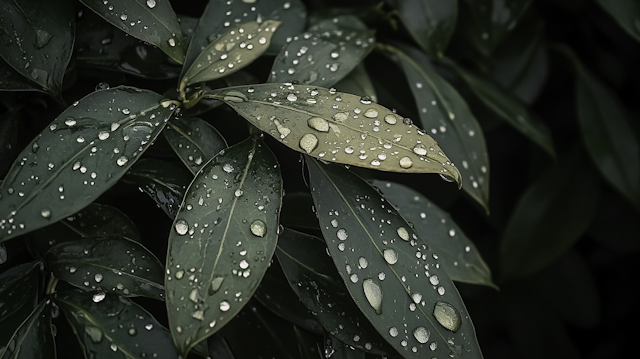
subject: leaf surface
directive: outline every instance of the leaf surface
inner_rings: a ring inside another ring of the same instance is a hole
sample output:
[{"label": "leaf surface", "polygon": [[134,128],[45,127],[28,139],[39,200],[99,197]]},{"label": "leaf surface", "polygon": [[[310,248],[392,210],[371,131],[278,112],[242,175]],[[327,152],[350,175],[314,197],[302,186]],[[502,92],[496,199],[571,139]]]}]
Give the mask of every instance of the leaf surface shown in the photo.
[{"label": "leaf surface", "polygon": [[443,357],[482,358],[473,326],[462,300],[435,253],[421,241],[411,227],[381,195],[363,180],[340,166],[334,165],[323,165],[309,157],[308,166],[310,174],[312,192],[323,234],[333,261],[354,301],[380,334],[405,358]]},{"label": "leaf surface", "polygon": [[275,157],[259,139],[248,139],[228,149],[211,160],[198,174],[190,186],[172,228],[169,240],[165,282],[170,328],[180,352],[185,356],[194,345],[214,333],[236,315],[252,295],[267,269],[276,246],[278,219],[282,198],[282,181]]},{"label": "leaf surface", "polygon": [[33,358],[52,359],[56,358],[55,342],[52,330],[51,319],[51,311],[47,300],[40,303],[14,333],[10,340],[5,347],[0,348],[0,358],[5,359],[29,359]]},{"label": "leaf surface", "polygon": [[371,98],[373,102],[377,102],[377,97],[375,89],[370,77],[363,63],[361,62],[346,76],[333,86],[340,92],[358,95],[363,97],[367,96]]},{"label": "leaf surface", "polygon": [[161,102],[162,97],[154,92],[127,87],[118,87],[92,93],[64,111],[24,149],[13,164],[0,188],[0,242],[48,225],[79,211],[116,183],[118,180],[156,138],[176,108],[168,101]]},{"label": "leaf surface", "polygon": [[[7,324],[2,322],[13,314],[20,311],[26,307],[29,314],[34,309],[38,288],[38,269],[41,262],[30,262],[12,268],[0,274],[0,323],[4,323],[0,327],[4,328]],[[7,333],[2,329],[0,339],[8,339]],[[8,343],[0,341],[0,346],[4,346]]]},{"label": "leaf surface", "polygon": [[610,14],[617,23],[630,35],[638,41],[640,41],[640,28],[638,25],[640,22],[640,3],[633,0],[595,0],[606,12]]},{"label": "leaf surface", "polygon": [[178,118],[170,121],[163,133],[165,137],[178,156],[191,172],[194,175],[213,157],[228,146],[225,140],[222,136],[215,128],[205,121],[199,118]]}]

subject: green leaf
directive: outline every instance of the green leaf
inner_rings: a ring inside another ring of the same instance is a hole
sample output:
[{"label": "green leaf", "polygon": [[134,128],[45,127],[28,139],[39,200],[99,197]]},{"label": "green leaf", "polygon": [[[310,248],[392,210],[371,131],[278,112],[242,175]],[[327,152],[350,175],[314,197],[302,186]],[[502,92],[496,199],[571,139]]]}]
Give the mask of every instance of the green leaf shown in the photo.
[{"label": "green leaf", "polygon": [[46,309],[50,309],[48,305],[51,301],[47,300],[41,302],[15,332],[8,343],[0,349],[0,358],[5,359],[29,359],[33,358],[52,359],[56,358],[55,342],[52,330],[51,319],[51,311]]},{"label": "green leaf", "polygon": [[125,181],[132,181],[139,186],[140,189],[152,198],[161,209],[173,220],[178,212],[179,207],[182,202],[188,186],[194,178],[183,166],[174,163],[155,159],[142,159],[133,165],[124,178]]},{"label": "green leaf", "polygon": [[384,107],[372,102],[370,98],[347,94],[325,89],[285,83],[234,87],[211,91],[208,96],[221,99],[254,125],[296,151],[324,160],[380,170],[407,173],[437,173],[460,183],[461,178],[457,168],[453,166],[434,140],[416,127],[408,120]]},{"label": "green leaf", "polygon": [[53,94],[58,95],[61,90],[63,77],[71,56],[74,39],[75,24],[73,3],[68,0],[63,0],[54,2],[43,0],[22,1],[12,0],[1,0],[2,15],[0,19],[0,42],[4,43],[0,55],[11,67],[31,81],[35,82]]},{"label": "green leaf", "polygon": [[172,59],[178,63],[183,64],[185,57],[187,44],[184,38],[177,18],[168,0],[111,0],[106,3],[102,0],[81,0],[82,3],[116,27],[129,35],[158,47]]},{"label": "green leaf", "polygon": [[198,174],[190,186],[174,223],[169,239],[165,283],[170,329],[180,352],[185,356],[194,345],[217,331],[239,312],[254,292],[268,267],[276,245],[278,221],[282,198],[282,182],[278,165],[274,156],[260,139],[249,139],[228,149],[211,160]]},{"label": "green leaf", "polygon": [[205,121],[199,118],[178,118],[168,122],[166,129],[163,132],[167,140],[178,156],[191,172],[194,175],[212,158],[221,151],[228,147],[226,141],[215,128]]},{"label": "green leaf", "polygon": [[407,46],[399,46],[398,50],[387,45],[386,49],[397,57],[407,78],[419,111],[420,121],[424,130],[433,137],[456,165],[461,174],[462,188],[488,211],[489,193],[489,161],[483,133],[480,126],[462,97],[449,83],[437,74],[426,55],[417,50]]},{"label": "green leaf", "polygon": [[462,0],[460,23],[462,24],[461,29],[462,33],[472,45],[484,55],[488,56],[504,39],[516,26],[521,18],[532,2],[531,0]]},{"label": "green leaf", "polygon": [[33,254],[39,257],[43,257],[49,249],[57,244],[89,237],[117,236],[129,238],[138,241],[140,236],[134,222],[117,208],[107,205],[92,203],[80,211],[53,224],[44,228],[38,229],[28,234],[27,241],[28,247]]},{"label": "green leaf", "polygon": [[406,358],[423,358],[427,356],[446,357],[450,355],[454,357],[482,358],[472,323],[455,286],[439,263],[438,257],[428,246],[421,244],[412,228],[380,194],[363,180],[340,166],[332,165],[322,165],[310,158],[308,162],[312,192],[323,234],[333,260],[354,301],[380,334],[400,353]]},{"label": "green leaf", "polygon": [[58,244],[49,251],[44,258],[47,266],[58,279],[64,280],[75,286],[84,290],[94,290],[111,291],[124,296],[144,296],[160,300],[164,300],[163,275],[163,266],[151,252],[137,242],[121,237],[112,236],[89,238]]},{"label": "green leaf", "polygon": [[620,26],[630,35],[638,41],[640,41],[640,3],[633,0],[596,0],[597,3],[607,12],[611,15],[618,24]]},{"label": "green leaf", "polygon": [[581,153],[575,150],[566,156],[555,166],[551,168],[538,179],[527,189],[519,200],[503,233],[501,248],[502,276],[508,279],[530,275],[550,264],[574,244],[586,231],[596,210],[600,191],[600,183],[597,175]]},{"label": "green leaf", "polygon": [[224,338],[220,334],[216,334],[212,336],[207,340],[208,353],[211,358],[222,359],[234,359],[234,356],[232,352]]},{"label": "green leaf", "polygon": [[23,122],[22,112],[20,107],[16,107],[8,110],[0,116],[0,177],[5,177],[5,176],[13,161],[17,156],[19,132],[19,124]]},{"label": "green leaf", "polygon": [[187,69],[191,66],[204,49],[213,41],[226,32],[231,24],[241,24],[254,21],[276,20],[282,22],[271,40],[268,52],[277,54],[286,43],[287,38],[300,33],[305,28],[306,12],[301,0],[238,1],[218,0],[210,0],[201,17],[190,44],[185,61],[182,77]]},{"label": "green leaf", "polygon": [[101,292],[85,292],[78,290],[60,292],[54,297],[54,301],[63,311],[82,347],[87,358],[132,358],[136,357],[157,358],[177,358],[178,354],[171,340],[169,332],[150,314],[141,307],[128,299],[114,294]]},{"label": "green leaf", "polygon": [[40,92],[44,91],[42,87],[36,85],[29,81],[23,76],[12,68],[0,57],[0,91],[38,91]]},{"label": "green leaf", "polygon": [[[12,268],[0,274],[0,328],[4,328],[0,332],[0,340],[9,338],[4,330],[6,323],[3,321],[8,318],[13,314],[19,312],[26,307],[29,314],[34,308],[39,284],[38,282],[40,262],[36,261],[34,262],[26,263]],[[0,341],[0,347],[3,347],[8,343]]]},{"label": "green leaf", "polygon": [[458,13],[458,6],[457,1],[441,0],[393,0],[389,2],[398,12],[401,20],[413,38],[429,56],[437,58],[442,56],[455,29]]},{"label": "green leaf", "polygon": [[315,230],[319,228],[317,217],[313,211],[313,200],[310,194],[305,192],[295,192],[293,193],[288,193],[283,199],[283,205],[280,218],[280,223],[285,226],[289,227]]},{"label": "green leaf", "polygon": [[20,154],[0,187],[0,242],[48,225],[79,211],[112,186],[153,142],[176,107],[169,101],[163,101],[161,96],[153,92],[127,87],[118,87],[92,93],[64,111],[31,142]]},{"label": "green leaf", "polygon": [[374,48],[374,30],[369,30],[357,17],[347,15],[325,20],[312,27],[306,33],[296,36],[282,48],[272,67],[269,82],[297,82],[314,86],[329,87],[333,85],[352,71],[368,54]]},{"label": "green leaf", "polygon": [[377,95],[374,87],[363,63],[361,61],[350,73],[333,86],[339,91],[345,93],[350,93],[364,97],[367,96],[371,98],[373,102],[377,102]]},{"label": "green leaf", "polygon": [[485,285],[496,288],[491,279],[491,273],[489,268],[482,258],[476,247],[453,220],[449,214],[441,209],[417,191],[397,183],[375,180],[371,183],[380,189],[386,200],[393,204],[405,220],[413,224],[413,228],[421,239],[437,254],[444,269],[452,280],[461,282]]},{"label": "green leaf", "polygon": [[620,193],[638,208],[640,208],[640,141],[628,121],[626,111],[614,92],[601,82],[576,59],[575,62],[577,70],[577,107],[579,123],[583,141],[590,156],[603,177]]},{"label": "green leaf", "polygon": [[370,323],[350,298],[347,290],[339,277],[329,256],[324,241],[315,237],[291,230],[286,228],[280,236],[276,253],[291,287],[306,307],[311,311],[326,330],[343,342],[353,347],[377,354],[391,354],[396,353]]},{"label": "green leaf", "polygon": [[512,94],[505,89],[496,84],[491,81],[473,73],[467,71],[450,60],[446,59],[445,62],[449,67],[455,70],[472,91],[486,106],[512,126],[539,146],[553,157],[555,157],[555,153],[550,131],[543,121],[534,114]]},{"label": "green leaf", "polygon": [[271,38],[281,22],[272,20],[261,22],[256,21],[235,25],[215,39],[204,49],[185,73],[180,84],[181,91],[191,84],[214,80],[235,72],[250,64],[264,53],[269,45]]}]

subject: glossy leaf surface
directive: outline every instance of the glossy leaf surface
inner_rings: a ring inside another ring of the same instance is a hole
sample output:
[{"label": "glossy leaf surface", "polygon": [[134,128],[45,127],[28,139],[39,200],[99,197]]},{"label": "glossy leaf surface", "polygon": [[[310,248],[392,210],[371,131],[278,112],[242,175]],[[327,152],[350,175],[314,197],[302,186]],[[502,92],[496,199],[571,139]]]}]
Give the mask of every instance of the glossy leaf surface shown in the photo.
[{"label": "glossy leaf surface", "polygon": [[74,39],[74,33],[75,27],[73,2],[68,0],[54,2],[43,0],[22,1],[10,0],[1,0],[0,5],[2,12],[0,19],[0,41],[3,45],[0,55],[11,67],[31,81],[36,83],[55,95],[60,92],[64,74],[71,56]]},{"label": "glossy leaf surface", "polygon": [[167,261],[165,283],[167,294],[167,306],[172,334],[180,352],[184,355],[198,342],[213,334],[238,313],[254,292],[267,269],[276,246],[278,219],[282,199],[282,181],[276,159],[260,139],[249,139],[228,149],[211,160],[198,174],[190,186],[171,230]]},{"label": "glossy leaf surface", "polygon": [[489,198],[489,160],[483,133],[477,121],[464,100],[456,90],[435,71],[426,55],[415,49],[402,45],[399,50],[390,48],[391,52],[396,55],[406,76],[418,108],[422,127],[429,135],[433,137],[457,167],[460,172],[463,189],[474,199],[487,209]]},{"label": "glossy leaf surface", "polygon": [[630,35],[637,40],[640,41],[640,3],[633,0],[595,0],[606,12],[610,14],[619,25]]},{"label": "glossy leaf surface", "polygon": [[411,227],[381,195],[363,180],[340,166],[334,165],[323,165],[310,158],[308,163],[312,192],[323,234],[333,260],[350,294],[360,309],[384,338],[405,358],[423,358],[427,356],[473,358],[482,358],[472,323],[456,288],[440,264],[438,257],[429,247],[421,242]]},{"label": "glossy leaf surface", "polygon": [[166,102],[161,103],[162,97],[154,92],[125,87],[94,92],[64,111],[31,142],[20,154],[0,187],[0,242],[53,223],[80,210],[93,201],[116,182],[156,138],[175,109]]},{"label": "glossy leaf surface", "polygon": [[433,139],[411,123],[411,121],[366,98],[325,89],[287,83],[285,84],[265,84],[223,89],[212,91],[209,95],[221,99],[259,129],[269,134],[290,148],[323,160],[379,170],[408,173],[438,173],[460,183],[460,174]]},{"label": "glossy leaf surface", "polygon": [[54,338],[52,330],[50,309],[47,303],[50,301],[42,301],[31,313],[27,319],[21,324],[5,347],[0,348],[0,358],[7,359],[29,359],[33,358],[52,359],[56,358],[56,354]]},{"label": "glossy leaf surface", "polygon": [[54,298],[55,302],[64,312],[84,350],[86,357],[99,358],[177,358],[178,354],[172,342],[169,332],[150,314],[141,307],[128,299],[115,294],[100,292],[85,292],[77,290],[58,293]]},{"label": "glossy leaf surface", "polygon": [[275,61],[271,71],[269,82],[292,82],[296,81],[302,84],[324,87],[330,87],[351,72],[373,48],[374,44],[373,30],[369,30],[359,19],[353,16],[342,16],[325,20],[311,27],[306,33],[296,36],[283,47]]},{"label": "glossy leaf surface", "polygon": [[[39,262],[30,262],[12,268],[0,274],[0,323],[0,327],[7,325],[4,320],[13,314],[20,311],[25,306],[30,314],[36,303],[34,302],[38,289],[38,282]],[[3,328],[1,338],[5,338],[6,333]],[[7,342],[0,342],[0,346],[5,346]]]},{"label": "glossy leaf surface", "polygon": [[84,290],[101,290],[107,292],[113,292],[125,296],[143,296],[164,300],[163,275],[163,266],[154,255],[140,244],[127,238],[111,236],[113,237],[96,237],[61,243],[49,250],[44,259],[48,267],[56,277]]},{"label": "glossy leaf surface", "polygon": [[433,57],[441,57],[449,42],[450,38],[454,31],[458,14],[458,6],[457,1],[441,0],[394,0],[389,2],[396,8],[403,23],[413,38],[423,49],[428,54]]},{"label": "glossy leaf surface", "polygon": [[8,65],[1,57],[0,60],[0,91],[43,91],[43,87],[29,81],[23,76],[15,70]]},{"label": "glossy leaf surface", "polygon": [[215,128],[205,121],[199,118],[179,118],[171,121],[167,124],[167,128],[163,132],[165,137],[180,159],[194,175],[214,156],[227,147],[226,141]]},{"label": "glossy leaf surface", "polygon": [[489,268],[482,258],[476,247],[453,220],[449,214],[441,209],[420,193],[408,187],[392,182],[373,180],[372,184],[380,189],[386,200],[393,204],[404,219],[413,224],[415,230],[419,237],[437,254],[444,269],[452,280],[466,283],[479,284],[495,287],[491,279],[491,273]]},{"label": "glossy leaf surface", "polygon": [[285,229],[280,236],[276,253],[291,287],[307,308],[311,311],[326,330],[343,342],[353,347],[373,353],[382,354],[394,353],[394,351],[369,322],[350,297],[347,290],[339,277],[327,252],[327,248],[323,240],[303,233]]},{"label": "glossy leaf surface", "polygon": [[182,64],[186,55],[187,44],[184,38],[177,18],[168,0],[110,0],[106,2],[102,0],[81,0],[82,3],[116,27],[129,35],[158,47],[176,62]]}]

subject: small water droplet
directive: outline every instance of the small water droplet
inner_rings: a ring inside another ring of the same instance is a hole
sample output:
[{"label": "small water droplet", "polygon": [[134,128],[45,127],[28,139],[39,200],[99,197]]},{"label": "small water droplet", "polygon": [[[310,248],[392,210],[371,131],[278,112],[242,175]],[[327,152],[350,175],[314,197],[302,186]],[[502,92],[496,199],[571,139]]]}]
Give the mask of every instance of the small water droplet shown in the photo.
[{"label": "small water droplet", "polygon": [[264,237],[267,231],[266,223],[259,219],[255,220],[251,223],[250,228],[252,234],[258,237]]},{"label": "small water droplet", "polygon": [[51,216],[51,211],[52,210],[44,208],[46,209],[41,210],[41,213],[42,217],[46,218],[50,218]]},{"label": "small water droplet", "polygon": [[147,2],[146,3],[149,8],[153,9],[156,5],[156,0],[147,0]]},{"label": "small water droplet", "polygon": [[343,228],[342,228],[338,230],[336,236],[337,234],[338,239],[342,240],[343,241],[347,239],[348,237],[348,235],[345,229]]},{"label": "small water droplet", "polygon": [[99,131],[98,137],[100,140],[104,140],[108,139],[110,135],[109,132],[105,131],[101,131],[100,133]]},{"label": "small water droplet", "polygon": [[292,101],[290,102],[295,102],[297,100],[297,96],[294,94],[292,93],[287,96],[287,100]]},{"label": "small water droplet", "polygon": [[417,292],[416,292],[412,294],[411,293],[411,297],[414,303],[419,304],[421,302],[422,298],[422,294]]},{"label": "small water droplet", "polygon": [[400,167],[407,169],[412,167],[413,163],[411,158],[406,156],[400,159],[399,162]]},{"label": "small water droplet", "polygon": [[179,235],[185,235],[188,231],[189,227],[187,222],[185,220],[181,219],[177,221],[174,227],[176,231]]},{"label": "small water droplet", "polygon": [[99,293],[94,294],[92,298],[93,302],[97,303],[102,301],[106,296],[107,295],[103,292],[99,292]]},{"label": "small water droplet", "polygon": [[121,167],[125,165],[128,161],[127,157],[123,156],[122,156],[116,161],[117,165]]},{"label": "small water droplet", "polygon": [[174,38],[170,38],[168,41],[168,43],[171,47],[175,47],[176,45],[175,39]]},{"label": "small water droplet", "polygon": [[383,256],[385,260],[388,264],[393,264],[397,263],[398,260],[398,256],[396,251],[392,249],[384,249],[383,254]]},{"label": "small water droplet", "polygon": [[127,14],[123,14],[125,13],[121,14],[120,19],[123,21],[127,20],[128,17]]},{"label": "small water droplet", "polygon": [[396,327],[392,327],[389,329],[389,333],[392,337],[396,337],[399,333],[397,328]]},{"label": "small water droplet", "polygon": [[128,330],[128,334],[132,336],[134,336],[138,333],[137,332],[135,328],[131,328]]},{"label": "small water droplet", "polygon": [[146,326],[145,324],[145,329],[148,330],[149,330],[153,329],[153,325],[151,324],[147,324]]},{"label": "small water droplet", "polygon": [[309,154],[314,151],[317,147],[318,143],[318,139],[315,135],[311,134],[306,134],[300,139],[299,146]]},{"label": "small water droplet", "polygon": [[267,41],[265,37],[262,37],[258,40],[259,44],[265,45],[263,44],[266,44]]},{"label": "small water droplet", "polygon": [[440,324],[445,328],[455,333],[460,327],[461,323],[461,318],[459,313],[457,309],[450,304],[446,302],[442,301],[438,301],[435,305],[433,313],[434,316],[438,322]]},{"label": "small water droplet", "polygon": [[358,262],[359,265],[361,269],[367,268],[368,264],[368,260],[364,257],[359,257]]},{"label": "small water droplet", "polygon": [[221,311],[225,312],[229,310],[230,309],[230,305],[228,301],[222,301],[219,306]]},{"label": "small water droplet", "polygon": [[374,280],[370,279],[365,279],[363,282],[363,288],[365,296],[371,306],[377,314],[381,314],[382,310],[381,305],[382,305],[383,295],[380,287]]},{"label": "small water droplet", "polygon": [[421,326],[422,327],[417,327],[413,332],[413,334],[417,341],[423,344],[427,343],[429,339],[430,335],[430,333],[426,328]]},{"label": "small water droplet", "polygon": [[103,278],[102,274],[98,274],[100,273],[96,274],[95,274],[94,278],[97,283],[100,283],[103,279]]},{"label": "small water droplet", "polygon": [[413,151],[415,153],[421,156],[425,156],[427,153],[427,148],[422,144],[418,144],[414,146]]}]

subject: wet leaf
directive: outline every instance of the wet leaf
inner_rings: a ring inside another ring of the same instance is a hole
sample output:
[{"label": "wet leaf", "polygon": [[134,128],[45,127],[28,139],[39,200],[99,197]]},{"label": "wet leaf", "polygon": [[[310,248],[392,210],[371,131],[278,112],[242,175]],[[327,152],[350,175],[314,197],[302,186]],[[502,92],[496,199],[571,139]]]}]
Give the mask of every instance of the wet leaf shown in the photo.
[{"label": "wet leaf", "polygon": [[12,68],[0,57],[0,91],[44,91],[42,87],[33,83],[29,81],[23,76]]},{"label": "wet leaf", "polygon": [[183,76],[180,86],[181,90],[192,84],[214,80],[239,70],[248,65],[263,54],[269,45],[271,38],[281,22],[273,20],[268,20],[263,22],[254,21],[235,25],[213,40],[199,55]]},{"label": "wet leaf", "polygon": [[74,39],[75,26],[73,1],[63,0],[55,2],[43,0],[24,1],[8,0],[1,0],[2,15],[0,19],[0,41],[4,45],[0,55],[11,67],[31,81],[36,83],[55,95],[59,94],[64,74],[71,56]]},{"label": "wet leaf", "polygon": [[343,342],[353,347],[377,354],[391,354],[395,352],[364,316],[350,297],[347,290],[339,277],[329,256],[324,241],[315,237],[291,230],[286,228],[280,236],[276,253],[291,287],[306,307],[311,311],[326,330]]},{"label": "wet leaf", "polygon": [[414,225],[414,229],[420,238],[437,254],[444,269],[452,280],[461,282],[491,286],[495,288],[495,284],[492,282],[490,269],[484,261],[476,247],[453,220],[449,214],[441,209],[418,192],[408,187],[392,182],[373,180],[372,184],[380,189],[386,200],[393,204],[403,218]]},{"label": "wet leaf", "polygon": [[124,178],[125,181],[132,181],[139,186],[139,188],[153,199],[156,203],[171,219],[175,218],[187,188],[193,179],[193,176],[181,165],[170,162],[154,159],[142,159],[133,165]]},{"label": "wet leaf", "polygon": [[389,2],[398,12],[401,20],[413,38],[423,49],[427,54],[433,57],[441,57],[445,50],[454,31],[458,14],[458,6],[457,1],[439,0],[394,0]]},{"label": "wet leaf", "polygon": [[325,87],[332,86],[352,71],[368,54],[374,47],[374,31],[368,29],[357,17],[346,15],[322,21],[310,28],[306,33],[296,36],[282,48],[272,67],[269,82],[297,82],[310,85]]},{"label": "wet leaf", "polygon": [[[3,328],[7,325],[4,321],[13,314],[22,311],[24,314],[23,308],[27,308],[27,315],[35,308],[35,301],[39,284],[38,278],[40,262],[36,261],[19,265],[8,270],[0,274],[0,328]],[[13,333],[8,333],[1,329],[0,339],[8,339]],[[6,342],[0,342],[0,347],[6,346]],[[21,320],[16,324],[21,324]]]},{"label": "wet leaf", "polygon": [[384,107],[372,102],[369,98],[347,94],[325,89],[285,83],[234,87],[212,91],[207,96],[221,99],[254,125],[296,151],[324,160],[379,170],[408,173],[438,173],[460,183],[461,179],[457,168],[452,165],[433,139],[420,130],[408,120]]},{"label": "wet leaf", "polygon": [[583,140],[588,153],[603,177],[620,193],[638,208],[640,208],[640,141],[630,125],[625,109],[616,95],[580,63],[576,59],[577,79],[577,104],[578,118]]},{"label": "wet leaf", "polygon": [[363,63],[361,62],[345,77],[334,85],[336,89],[341,92],[358,95],[363,97],[367,96],[371,98],[373,102],[377,102],[376,91]]},{"label": "wet leaf", "polygon": [[49,226],[37,230],[30,233],[27,238],[27,243],[31,252],[39,257],[43,257],[49,249],[58,244],[83,238],[109,236],[117,236],[129,238],[138,241],[140,236],[134,222],[117,208],[107,205],[92,203],[80,211]]},{"label": "wet leaf", "polygon": [[447,65],[455,70],[476,96],[490,109],[496,114],[555,158],[555,153],[550,131],[544,122],[533,113],[513,95],[499,85],[487,79],[468,71],[457,65],[452,61],[446,60]]},{"label": "wet leaf", "polygon": [[55,303],[61,308],[72,327],[85,352],[86,358],[132,358],[136,357],[157,358],[177,358],[178,354],[172,342],[170,334],[155,318],[141,307],[128,299],[111,293],[97,292],[84,292],[79,290],[59,292],[54,298]]},{"label": "wet leaf", "polygon": [[349,345],[339,340],[335,337],[329,334],[330,335],[325,335],[324,358],[341,359],[366,359],[366,352],[361,350],[355,350]]},{"label": "wet leaf", "polygon": [[287,227],[307,229],[319,229],[318,219],[312,209],[313,207],[313,200],[310,194],[306,192],[295,192],[293,193],[288,193],[283,199],[283,205],[280,218],[280,223]]},{"label": "wet leaf", "polygon": [[168,0],[109,0],[105,4],[104,0],[81,0],[82,3],[116,27],[129,35],[158,47],[171,58],[178,63],[183,64],[186,53],[187,44],[184,38],[177,18]]},{"label": "wet leaf", "polygon": [[49,250],[44,259],[48,267],[56,277],[84,290],[100,290],[126,296],[144,296],[160,300],[164,300],[163,275],[163,266],[153,254],[139,243],[123,237],[110,236],[112,237],[96,237],[61,243]]},{"label": "wet leaf", "polygon": [[406,76],[418,108],[422,127],[429,135],[433,137],[457,167],[460,172],[463,189],[487,210],[489,198],[489,161],[483,133],[477,121],[464,100],[457,91],[434,70],[427,56],[415,49],[401,45],[398,49],[387,47],[388,51],[396,55]]},{"label": "wet leaf", "polygon": [[597,175],[580,152],[573,150],[556,165],[548,170],[527,189],[519,200],[503,233],[501,246],[502,276],[508,279],[532,274],[547,266],[574,245],[577,240],[585,233],[596,211],[600,189],[600,183]]},{"label": "wet leaf", "polygon": [[51,224],[80,210],[92,202],[101,194],[115,184],[118,180],[156,138],[176,108],[168,101],[161,102],[162,97],[154,92],[127,87],[118,87],[92,93],[64,111],[31,142],[20,154],[0,187],[0,242]]},{"label": "wet leaf", "polygon": [[217,130],[207,122],[199,118],[178,118],[170,121],[163,133],[165,137],[178,156],[194,175],[213,157],[228,146],[225,140]]},{"label": "wet leaf", "polygon": [[249,139],[228,149],[211,160],[198,174],[190,186],[171,230],[167,261],[165,283],[167,294],[167,307],[172,334],[180,352],[185,356],[194,345],[217,331],[239,312],[253,294],[269,265],[277,240],[278,215],[282,199],[282,181],[276,159],[260,139]]},{"label": "wet leaf", "polygon": [[637,40],[640,41],[640,3],[633,0],[595,0],[605,11],[611,15],[616,22],[630,35]]},{"label": "wet leaf", "polygon": [[182,76],[206,47],[221,35],[227,32],[232,24],[241,24],[254,21],[276,20],[282,22],[270,42],[268,53],[276,55],[286,43],[287,37],[297,35],[305,28],[306,12],[301,0],[242,1],[210,0],[201,17],[190,44],[185,62]]},{"label": "wet leaf", "polygon": [[56,358],[56,352],[54,338],[52,331],[51,318],[51,312],[48,303],[51,301],[47,300],[41,302],[31,313],[14,333],[7,345],[0,348],[0,358],[7,359],[29,359],[33,358],[52,359]]},{"label": "wet leaf", "polygon": [[474,47],[486,56],[490,55],[493,51],[516,26],[521,18],[532,2],[531,0],[462,0],[460,23],[462,33]]},{"label": "wet leaf", "polygon": [[333,260],[354,301],[380,334],[405,358],[422,358],[426,356],[482,358],[472,323],[455,286],[439,263],[438,257],[428,246],[421,243],[411,227],[381,195],[363,180],[340,166],[334,165],[323,165],[308,157],[312,192],[323,234]]}]

